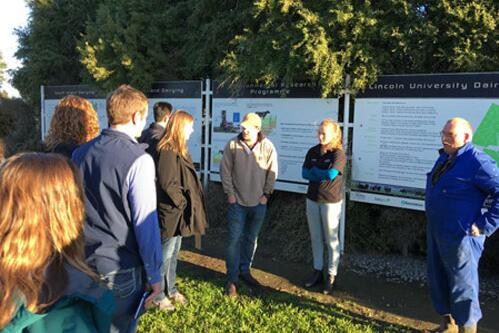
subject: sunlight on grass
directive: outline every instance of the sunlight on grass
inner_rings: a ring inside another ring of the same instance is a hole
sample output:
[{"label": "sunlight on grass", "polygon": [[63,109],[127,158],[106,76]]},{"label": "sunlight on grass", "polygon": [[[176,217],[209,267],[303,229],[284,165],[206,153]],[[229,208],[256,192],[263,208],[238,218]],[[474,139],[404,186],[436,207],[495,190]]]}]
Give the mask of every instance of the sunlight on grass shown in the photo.
[{"label": "sunlight on grass", "polygon": [[333,305],[322,304],[312,300],[276,291],[263,291],[254,296],[250,296],[251,292],[249,288],[241,287],[239,299],[233,300],[223,296],[223,279],[216,279],[212,281],[205,281],[188,272],[178,279],[178,286],[189,300],[189,304],[180,307],[172,313],[165,313],[156,309],[148,311],[142,318],[138,329],[138,333],[147,332],[337,332],[341,333],[372,332],[411,332],[411,330],[403,327],[390,325],[384,323],[372,322],[365,318],[349,313]]}]

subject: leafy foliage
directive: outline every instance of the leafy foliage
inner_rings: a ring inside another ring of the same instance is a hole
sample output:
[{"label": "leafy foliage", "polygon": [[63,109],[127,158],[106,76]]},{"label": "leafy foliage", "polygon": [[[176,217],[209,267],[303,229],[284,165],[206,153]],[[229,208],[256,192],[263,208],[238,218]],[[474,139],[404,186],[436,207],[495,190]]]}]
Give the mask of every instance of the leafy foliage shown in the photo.
[{"label": "leafy foliage", "polygon": [[89,22],[85,34],[78,47],[81,56],[81,60],[88,72],[89,78],[108,90],[119,84],[126,82],[146,91],[155,80],[189,79],[199,79],[203,77],[217,75],[218,71],[217,63],[223,57],[226,43],[232,38],[234,32],[240,29],[245,10],[240,7],[239,1],[191,0],[184,0],[168,2],[158,0],[154,1],[130,0],[123,1],[115,0],[106,0],[99,6],[95,21]]},{"label": "leafy foliage", "polygon": [[370,1],[353,1],[349,0],[312,2],[281,0],[257,0],[255,4],[252,28],[248,27],[232,40],[231,49],[221,64],[231,82],[253,80],[267,83],[283,78],[287,81],[309,78],[320,81],[324,96],[339,92],[345,88],[344,77],[349,73],[352,78],[351,88],[355,91],[362,90],[381,74],[397,74],[418,72],[479,71],[497,69],[499,62],[497,22],[498,7],[493,1],[436,1],[424,2],[408,0]]},{"label": "leafy foliage", "polygon": [[418,33],[420,40],[418,56],[420,60],[418,64],[418,71],[430,73],[437,72],[492,71],[499,69],[499,11],[498,2],[493,0],[483,1],[457,1],[446,0],[442,1],[432,1],[421,7],[422,24],[418,28]]},{"label": "leafy foliage", "polygon": [[362,90],[381,74],[481,71],[496,70],[499,64],[498,8],[497,1],[458,1],[454,0],[434,1],[402,0],[373,1],[343,0],[334,1],[272,0],[176,0],[172,1],[114,0],[32,0],[28,2],[32,12],[29,24],[18,32],[21,46],[17,54],[23,65],[14,75],[14,84],[25,98],[36,102],[40,84],[95,83],[107,91],[122,83],[129,83],[147,91],[154,80],[217,78],[230,83],[253,81],[269,83],[282,79],[286,81],[308,79],[320,81],[324,97],[339,92],[346,87],[345,76],[351,74],[351,87],[355,91]]}]

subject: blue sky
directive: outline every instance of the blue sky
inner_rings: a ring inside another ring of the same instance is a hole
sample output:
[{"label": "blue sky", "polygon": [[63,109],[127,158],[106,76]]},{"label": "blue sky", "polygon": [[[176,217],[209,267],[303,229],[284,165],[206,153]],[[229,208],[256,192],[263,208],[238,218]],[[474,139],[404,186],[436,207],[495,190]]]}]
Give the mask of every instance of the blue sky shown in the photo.
[{"label": "blue sky", "polygon": [[[2,0],[0,3],[0,51],[4,60],[7,65],[7,69],[13,69],[19,66],[19,62],[14,58],[14,54],[17,49],[17,38],[14,32],[15,28],[26,26],[29,12],[24,0]],[[18,91],[11,87],[9,83],[4,83],[3,88],[11,96],[19,96]]]}]

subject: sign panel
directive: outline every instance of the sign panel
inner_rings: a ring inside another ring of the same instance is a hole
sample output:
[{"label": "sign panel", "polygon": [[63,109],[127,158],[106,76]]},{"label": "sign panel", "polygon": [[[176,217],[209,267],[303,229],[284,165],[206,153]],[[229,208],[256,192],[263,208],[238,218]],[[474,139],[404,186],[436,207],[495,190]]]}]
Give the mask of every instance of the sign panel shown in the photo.
[{"label": "sign panel", "polygon": [[322,120],[328,118],[337,119],[338,113],[338,98],[321,99],[317,85],[310,83],[295,83],[288,86],[279,84],[269,88],[250,85],[244,87],[235,94],[215,86],[213,98],[211,161],[210,171],[212,180],[219,180],[219,168],[224,148],[228,141],[240,134],[240,124],[245,114],[251,112],[257,113],[262,119],[262,131],[272,142],[276,148],[278,156],[278,178],[275,189],[301,193],[305,193],[308,184],[301,176],[301,169],[306,153],[310,148],[318,143],[316,132],[319,124]]},{"label": "sign panel", "polygon": [[189,152],[194,163],[201,163],[202,128],[202,81],[170,81],[166,82],[155,82],[147,95],[149,102],[149,108],[147,126],[154,121],[153,108],[154,104],[161,101],[165,101],[172,104],[174,111],[179,110],[184,110],[191,114],[194,118],[194,130],[188,142]]},{"label": "sign panel", "polygon": [[424,201],[426,173],[430,171],[438,156],[438,151],[441,147],[440,132],[446,121],[454,117],[461,117],[469,120],[475,130],[472,143],[489,154],[499,163],[499,73],[486,73],[484,74],[458,74],[403,76],[386,76],[381,78],[355,100],[355,116],[353,142],[352,163],[351,199],[360,201],[406,208],[424,210]]},{"label": "sign panel", "polygon": [[[146,127],[154,121],[153,108],[154,104],[161,101],[170,102],[175,110],[182,109],[190,113],[194,118],[194,131],[188,143],[190,155],[195,163],[201,163],[202,119],[202,81],[167,81],[154,83],[150,91],[146,94],[149,101],[149,107]],[[44,87],[44,113],[42,117],[42,137],[44,138],[47,134],[54,109],[60,99],[67,95],[76,95],[88,99],[92,104],[98,115],[100,128],[103,129],[108,127],[106,112],[106,101],[105,96],[89,86],[85,85],[75,85],[73,86],[50,86]]]}]

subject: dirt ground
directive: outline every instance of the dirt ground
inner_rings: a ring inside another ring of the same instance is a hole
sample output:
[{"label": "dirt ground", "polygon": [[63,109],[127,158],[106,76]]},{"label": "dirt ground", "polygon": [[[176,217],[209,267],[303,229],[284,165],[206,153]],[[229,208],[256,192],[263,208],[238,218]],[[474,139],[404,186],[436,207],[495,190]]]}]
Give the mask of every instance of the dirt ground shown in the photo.
[{"label": "dirt ground", "polygon": [[[323,295],[320,289],[310,291],[301,287],[303,282],[311,271],[308,265],[278,261],[268,254],[269,248],[256,252],[253,270],[255,276],[265,287],[299,296],[305,296],[326,304],[335,304],[348,311],[373,320],[402,325],[417,331],[436,328],[439,318],[432,308],[428,293],[427,288],[415,283],[405,283],[391,282],[373,275],[356,273],[350,270],[348,266],[341,264],[337,278],[336,290],[333,295]],[[223,239],[211,235],[203,237],[202,250],[195,250],[193,239],[185,239],[180,257],[180,265],[184,262],[198,267],[213,274],[225,273],[224,252]],[[483,317],[479,324],[479,333],[499,333],[499,300],[481,297]]]}]

